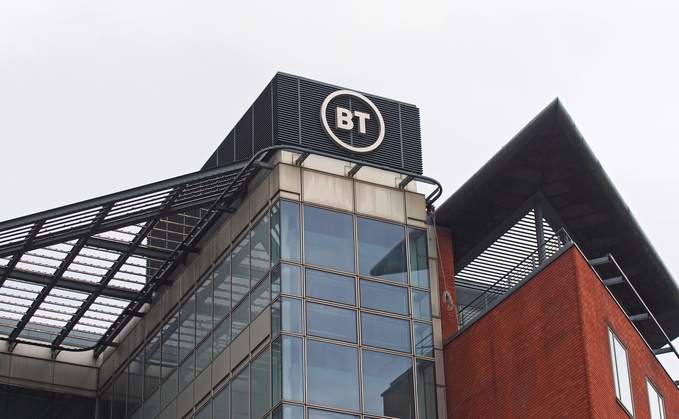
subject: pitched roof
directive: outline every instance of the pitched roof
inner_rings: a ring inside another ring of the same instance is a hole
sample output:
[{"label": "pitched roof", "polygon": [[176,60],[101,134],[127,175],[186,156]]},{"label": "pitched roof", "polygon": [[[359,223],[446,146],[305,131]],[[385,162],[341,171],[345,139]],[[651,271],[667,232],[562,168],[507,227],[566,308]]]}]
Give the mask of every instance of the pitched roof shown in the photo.
[{"label": "pitched roof", "polygon": [[[679,291],[677,285],[606,173],[559,100],[555,99],[435,211],[437,223],[451,229],[456,267],[456,273],[480,253],[494,231],[515,217],[518,211],[538,195],[547,204],[544,217],[554,229],[564,228],[590,260],[612,254],[647,305],[672,340],[679,335]],[[630,289],[613,286],[612,290],[630,316],[643,311]],[[666,343],[655,326],[637,321],[636,325],[652,347]]]}]

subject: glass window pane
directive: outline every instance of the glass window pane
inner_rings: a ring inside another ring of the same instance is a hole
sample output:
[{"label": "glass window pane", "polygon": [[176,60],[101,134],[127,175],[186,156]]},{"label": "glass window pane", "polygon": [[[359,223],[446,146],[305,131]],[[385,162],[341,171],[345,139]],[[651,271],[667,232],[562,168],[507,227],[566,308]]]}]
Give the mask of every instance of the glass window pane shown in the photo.
[{"label": "glass window pane", "polygon": [[300,206],[296,203],[285,201],[280,201],[280,255],[282,259],[298,262],[301,262],[300,217]]},{"label": "glass window pane", "polygon": [[98,411],[98,419],[111,419],[111,414],[113,395],[113,386],[111,385],[100,397],[98,401],[97,407]]},{"label": "glass window pane", "polygon": [[651,419],[665,419],[665,415],[664,404],[663,398],[653,385],[647,379],[647,385],[649,400]]},{"label": "glass window pane", "polygon": [[212,359],[212,336],[209,336],[199,345],[196,351],[196,377],[211,363]]},{"label": "glass window pane", "polygon": [[230,415],[230,388],[227,384],[213,399],[212,404],[213,414],[213,418],[218,419],[229,419]]},{"label": "glass window pane", "polygon": [[272,419],[304,419],[304,410],[303,406],[282,404],[275,409],[272,414]]},{"label": "glass window pane", "polygon": [[308,419],[359,419],[359,417],[355,415],[344,414],[342,413],[332,412],[316,409],[311,409],[311,407],[308,411]]},{"label": "glass window pane", "polygon": [[319,405],[354,411],[359,411],[358,353],[356,348],[311,340],[307,340],[307,395],[309,403]]},{"label": "glass window pane", "polygon": [[128,404],[128,412],[132,412],[140,406],[142,402],[143,388],[143,378],[144,370],[143,366],[144,358],[144,350],[141,350],[132,361],[129,366]]},{"label": "glass window pane", "polygon": [[280,219],[280,200],[272,206],[270,210],[270,222],[271,258],[271,264],[274,265],[280,260],[281,242]]},{"label": "glass window pane", "polygon": [[284,335],[275,340],[271,347],[272,353],[272,366],[273,404],[277,403],[282,399],[294,401],[303,402],[303,356],[303,342],[301,338]]},{"label": "glass window pane", "polygon": [[270,386],[269,382],[270,378],[270,348],[266,348],[251,364],[251,419],[258,419],[268,412],[271,405]]},{"label": "glass window pane", "polygon": [[179,320],[179,314],[178,312],[162,327],[162,379],[168,376],[178,364],[178,355],[179,327],[178,328]]},{"label": "glass window pane", "polygon": [[231,419],[249,419],[249,365],[233,379],[231,383]]},{"label": "glass window pane", "polygon": [[302,301],[297,299],[283,297],[272,304],[271,314],[272,316],[272,336],[277,335],[280,331],[284,331],[302,334]]},{"label": "glass window pane", "polygon": [[214,280],[214,324],[216,324],[227,315],[231,307],[231,260],[230,255],[220,264],[215,271],[213,276]]},{"label": "glass window pane", "polygon": [[410,228],[409,229],[410,262],[411,264],[411,285],[429,288],[429,280],[427,246],[427,238],[426,231]]},{"label": "glass window pane", "polygon": [[196,328],[195,321],[196,317],[195,310],[196,305],[195,294],[193,294],[183,305],[180,310],[180,329],[179,352],[179,359],[180,361],[194,349],[196,342]]},{"label": "glass window pane", "polygon": [[436,390],[435,377],[435,365],[433,361],[420,360],[416,360],[417,374],[417,395],[418,403],[419,419],[437,419],[437,414]]},{"label": "glass window pane", "polygon": [[361,307],[405,315],[409,315],[408,293],[408,289],[403,287],[375,282],[374,281],[360,280],[360,291]]},{"label": "glass window pane", "polygon": [[250,312],[249,295],[233,310],[231,317],[232,323],[231,327],[232,331],[232,340],[236,338],[248,325],[250,320],[249,317]]},{"label": "glass window pane", "polygon": [[363,389],[364,411],[368,413],[390,416],[398,418],[409,419],[414,417],[414,397],[412,363],[412,358],[378,352],[363,350]]},{"label": "glass window pane", "polygon": [[429,292],[414,289],[412,290],[413,302],[413,317],[420,319],[427,320],[432,320],[431,307],[431,298]]},{"label": "glass window pane", "polygon": [[616,396],[627,410],[633,415],[633,406],[627,352],[625,348],[609,328],[609,337],[611,345],[611,355],[613,363],[613,370],[616,389]]},{"label": "glass window pane", "polygon": [[231,322],[228,316],[223,322],[216,327],[213,336],[213,357],[215,358],[230,344],[231,340]]},{"label": "glass window pane", "polygon": [[250,242],[251,248],[251,281],[253,286],[268,272],[270,265],[270,250],[269,246],[270,242],[269,237],[269,219],[267,214],[256,225],[251,232],[251,238]]},{"label": "glass window pane", "polygon": [[356,322],[356,312],[352,310],[308,302],[306,305],[307,313],[307,333],[311,335],[353,343],[357,343]]},{"label": "glass window pane", "polygon": [[416,322],[414,322],[414,328],[415,350],[416,354],[421,356],[434,357],[433,334],[433,328],[431,324],[427,324]]},{"label": "glass window pane", "polygon": [[194,417],[194,419],[211,419],[212,417],[212,411],[211,402],[208,402]]},{"label": "glass window pane", "polygon": [[144,403],[143,409],[145,418],[155,418],[158,414],[160,410],[159,408],[160,400],[160,388],[150,395]]},{"label": "glass window pane", "polygon": [[383,316],[366,313],[361,313],[362,329],[362,340],[364,345],[372,346],[406,352],[411,352],[410,339],[410,321],[398,319]]},{"label": "glass window pane", "polygon": [[299,266],[280,263],[272,272],[272,298],[275,298],[280,292],[301,296],[301,269]]},{"label": "glass window pane", "polygon": [[310,269],[306,269],[305,274],[306,296],[351,305],[355,305],[355,281],[353,277],[336,274]]},{"label": "glass window pane", "polygon": [[147,344],[145,348],[144,379],[144,397],[148,397],[159,384],[160,374],[161,350],[161,331],[160,330]]},{"label": "glass window pane", "polygon": [[112,418],[119,418],[126,417],[127,396],[128,384],[128,369],[125,369],[119,376],[115,381],[113,387],[113,401]]},{"label": "glass window pane", "polygon": [[161,411],[165,409],[170,402],[177,396],[177,392],[178,373],[176,369],[161,386]]},{"label": "glass window pane", "polygon": [[195,363],[194,356],[195,352],[192,352],[180,366],[178,370],[179,372],[179,392],[183,391],[195,378]]},{"label": "glass window pane", "polygon": [[213,316],[212,312],[213,302],[213,282],[211,274],[198,288],[196,295],[197,296],[196,301],[196,341],[199,341],[209,334],[213,326]]},{"label": "glass window pane", "polygon": [[407,267],[405,253],[405,228],[401,226],[358,217],[357,221],[359,266],[359,274],[376,277],[401,283],[407,283]]},{"label": "glass window pane", "polygon": [[355,272],[354,259],[354,240],[353,217],[350,215],[308,206],[304,206],[304,241],[305,263],[346,272]]},{"label": "glass window pane", "polygon": [[268,305],[270,301],[270,283],[268,277],[267,277],[258,284],[253,290],[251,294],[251,315],[250,317],[253,321],[257,316],[257,315],[263,311]]},{"label": "glass window pane", "polygon": [[249,254],[249,236],[246,236],[236,247],[232,253],[231,257],[232,281],[232,294],[231,307],[235,306],[248,292],[250,287],[250,275],[249,271],[250,267]]}]

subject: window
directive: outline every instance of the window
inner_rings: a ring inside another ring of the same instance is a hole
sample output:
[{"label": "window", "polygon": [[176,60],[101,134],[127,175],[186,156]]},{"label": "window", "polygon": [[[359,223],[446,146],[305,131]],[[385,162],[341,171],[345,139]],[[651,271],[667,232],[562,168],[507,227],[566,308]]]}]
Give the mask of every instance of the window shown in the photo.
[{"label": "window", "polygon": [[663,398],[653,384],[647,379],[647,384],[651,419],[665,419],[664,402]]},{"label": "window", "polygon": [[304,206],[304,245],[305,263],[346,272],[354,272],[354,234],[353,217],[350,215],[308,206]]},{"label": "window", "polygon": [[631,384],[629,370],[629,366],[626,348],[622,344],[616,335],[609,329],[609,337],[611,349],[611,354],[615,389],[617,398],[622,405],[629,413],[633,415],[633,405]]}]

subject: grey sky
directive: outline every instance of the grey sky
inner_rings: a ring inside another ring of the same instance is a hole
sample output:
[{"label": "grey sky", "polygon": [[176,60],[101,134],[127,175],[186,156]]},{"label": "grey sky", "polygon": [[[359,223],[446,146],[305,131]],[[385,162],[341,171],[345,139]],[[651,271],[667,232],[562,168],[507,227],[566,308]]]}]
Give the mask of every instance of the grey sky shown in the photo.
[{"label": "grey sky", "polygon": [[103,2],[79,1],[41,2],[0,0],[0,140],[2,155],[0,221],[198,170],[275,73],[282,71],[416,104],[421,110],[425,174],[443,182],[446,198],[558,95],[674,276],[679,278],[679,261],[674,256],[679,229],[673,209],[678,208],[679,174],[676,161],[676,116],[679,112],[679,2],[514,2],[382,2]]}]

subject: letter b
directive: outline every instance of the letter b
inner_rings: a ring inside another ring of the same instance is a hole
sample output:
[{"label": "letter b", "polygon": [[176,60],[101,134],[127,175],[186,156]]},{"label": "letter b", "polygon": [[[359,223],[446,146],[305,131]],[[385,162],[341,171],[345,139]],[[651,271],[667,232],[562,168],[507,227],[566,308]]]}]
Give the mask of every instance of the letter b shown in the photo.
[{"label": "letter b", "polygon": [[352,112],[346,108],[338,107],[336,109],[336,128],[345,130],[349,131],[353,129],[354,125],[352,120],[353,116]]}]

